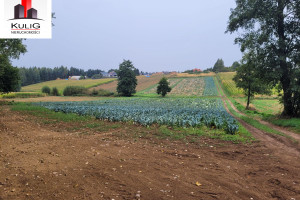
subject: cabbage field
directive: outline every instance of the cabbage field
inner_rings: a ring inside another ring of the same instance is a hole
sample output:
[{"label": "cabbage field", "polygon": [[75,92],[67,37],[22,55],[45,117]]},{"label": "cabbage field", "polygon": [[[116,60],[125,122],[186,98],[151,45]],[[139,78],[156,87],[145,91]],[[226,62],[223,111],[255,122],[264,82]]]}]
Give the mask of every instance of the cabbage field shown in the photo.
[{"label": "cabbage field", "polygon": [[76,113],[80,115],[88,115],[96,117],[98,119],[112,121],[121,121],[126,122],[130,121],[139,123],[139,124],[147,126],[153,124],[155,124],[184,127],[196,127],[203,126],[214,127],[219,129],[223,129],[229,134],[235,134],[238,130],[238,126],[236,120],[230,115],[226,111],[223,106],[221,99],[217,98],[116,98],[112,99],[89,102],[47,102],[35,103],[38,105],[57,112],[72,113]]},{"label": "cabbage field", "polygon": [[[192,77],[190,78],[169,78],[168,80],[172,89],[172,90],[168,95],[168,96],[177,97],[190,97],[211,96],[218,96],[218,92],[213,77]],[[156,84],[138,93],[141,94],[156,94],[156,91],[158,84]]]}]

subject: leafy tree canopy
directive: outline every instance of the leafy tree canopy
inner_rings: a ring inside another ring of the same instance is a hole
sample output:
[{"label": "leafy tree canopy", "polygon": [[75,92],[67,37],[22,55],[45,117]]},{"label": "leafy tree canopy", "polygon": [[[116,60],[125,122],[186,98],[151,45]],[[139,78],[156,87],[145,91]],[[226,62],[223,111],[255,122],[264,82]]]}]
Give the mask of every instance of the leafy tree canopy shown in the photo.
[{"label": "leafy tree canopy", "polygon": [[119,70],[116,71],[118,77],[118,81],[117,90],[118,94],[122,96],[126,96],[128,97],[132,96],[132,94],[136,93],[136,89],[137,81],[135,72],[135,68],[130,60],[124,60],[119,66]]},{"label": "leafy tree canopy", "polygon": [[18,59],[20,55],[21,54],[26,52],[26,46],[24,45],[23,44],[21,39],[0,39],[0,93],[7,93],[12,91],[16,91],[19,87],[19,82],[20,78],[18,69],[12,66],[10,62],[10,59]]},{"label": "leafy tree canopy", "polygon": [[232,71],[236,71],[236,70],[240,65],[240,63],[236,61],[232,64],[231,69]]},{"label": "leafy tree canopy", "polygon": [[227,32],[234,33],[232,32],[240,31],[240,36],[235,39],[235,42],[241,46],[241,51],[254,51],[256,55],[258,73],[261,79],[267,79],[275,85],[279,83],[283,90],[283,98],[282,100],[284,107],[283,115],[290,116],[300,116],[300,104],[298,99],[300,95],[299,76],[300,50],[300,0],[236,0],[236,7],[231,12],[227,29]]},{"label": "leafy tree canopy", "polygon": [[157,89],[157,94],[161,94],[163,98],[164,97],[165,97],[168,92],[171,92],[171,86],[170,88],[169,83],[167,79],[167,78],[164,77],[159,81]]},{"label": "leafy tree canopy", "polygon": [[271,88],[272,88],[268,82],[258,78],[258,71],[256,68],[256,59],[254,54],[252,53],[248,53],[244,55],[241,66],[237,67],[237,72],[233,79],[236,84],[237,87],[243,89],[245,94],[247,97],[247,104],[246,109],[249,109],[250,99],[256,94],[270,94],[271,92]]},{"label": "leafy tree canopy", "polygon": [[26,46],[22,43],[22,39],[0,39],[0,55],[5,56],[6,56],[10,59],[18,59],[20,55],[20,54],[24,54],[27,50],[26,51]]},{"label": "leafy tree canopy", "polygon": [[19,78],[19,72],[17,68],[12,66],[7,56],[1,55],[0,56],[0,93],[6,93],[14,91],[18,90],[19,85],[20,76]]},{"label": "leafy tree canopy", "polygon": [[213,72],[217,72],[215,73],[222,72],[223,71],[225,67],[224,62],[222,59],[218,59],[213,68]]}]

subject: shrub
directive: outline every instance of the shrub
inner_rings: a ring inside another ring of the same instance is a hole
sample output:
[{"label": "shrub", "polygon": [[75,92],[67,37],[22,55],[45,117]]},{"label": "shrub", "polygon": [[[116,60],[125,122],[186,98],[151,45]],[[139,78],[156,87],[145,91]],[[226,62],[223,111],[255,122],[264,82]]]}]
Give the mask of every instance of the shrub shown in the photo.
[{"label": "shrub", "polygon": [[169,83],[167,79],[168,78],[163,77],[159,82],[157,88],[157,94],[161,94],[163,98],[164,97],[165,97],[167,93],[171,91],[172,89],[169,85]]},{"label": "shrub", "polygon": [[3,99],[7,99],[20,98],[33,98],[44,97],[46,96],[44,92],[44,94],[42,93],[26,92],[17,92],[15,93],[10,93],[1,95]]},{"label": "shrub", "polygon": [[50,87],[46,86],[43,86],[42,89],[42,93],[45,93],[49,95],[51,91]]},{"label": "shrub", "polygon": [[94,88],[91,94],[93,96],[97,96],[98,95],[98,91],[95,89]]},{"label": "shrub", "polygon": [[68,86],[64,89],[63,94],[65,96],[79,96],[86,95],[87,93],[87,89],[85,87],[79,86]]},{"label": "shrub", "polygon": [[101,88],[98,92],[98,96],[113,96],[114,94],[114,92],[112,92],[102,89]]},{"label": "shrub", "polygon": [[54,96],[60,96],[59,92],[57,88],[58,87],[53,87],[52,90],[51,95]]}]

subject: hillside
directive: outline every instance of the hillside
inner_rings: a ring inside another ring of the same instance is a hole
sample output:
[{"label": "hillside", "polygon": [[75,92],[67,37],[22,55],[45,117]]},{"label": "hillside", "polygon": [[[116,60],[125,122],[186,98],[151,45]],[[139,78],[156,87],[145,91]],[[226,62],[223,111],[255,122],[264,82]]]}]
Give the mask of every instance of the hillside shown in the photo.
[{"label": "hillside", "polygon": [[[138,83],[137,86],[136,91],[138,92],[146,89],[158,83],[160,79],[165,75],[162,74],[155,74],[149,77],[143,76],[137,76]],[[92,88],[90,89],[95,89],[97,90],[102,89],[107,90],[112,92],[116,92],[117,84],[119,82],[115,81],[113,82],[112,82],[98,86],[99,87]],[[165,76],[168,77],[168,75]]]},{"label": "hillside", "polygon": [[61,93],[65,87],[70,86],[82,86],[88,88],[94,87],[99,85],[111,82],[115,80],[116,79],[110,78],[108,79],[94,79],[76,80],[57,80],[44,82],[27,86],[23,87],[22,87],[21,91],[24,92],[41,92],[42,87],[44,86],[48,86],[51,88],[56,86]]}]

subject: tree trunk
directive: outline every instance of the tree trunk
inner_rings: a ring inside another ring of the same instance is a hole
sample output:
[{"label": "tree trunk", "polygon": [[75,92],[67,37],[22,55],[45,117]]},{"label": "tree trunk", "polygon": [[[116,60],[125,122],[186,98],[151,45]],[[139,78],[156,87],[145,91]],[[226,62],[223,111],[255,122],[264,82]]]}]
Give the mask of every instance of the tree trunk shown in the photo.
[{"label": "tree trunk", "polygon": [[279,62],[280,68],[282,72],[282,75],[280,80],[281,82],[284,94],[283,98],[284,110],[282,114],[282,115],[289,116],[293,116],[293,109],[292,96],[290,75],[290,71],[289,67],[287,63],[287,55],[286,40],[285,31],[284,16],[285,0],[278,0],[277,17],[278,24],[277,31],[279,39],[278,42],[278,46],[279,46],[278,50]]},{"label": "tree trunk", "polygon": [[247,103],[246,110],[249,110],[250,101],[251,93],[251,85],[250,87],[251,83],[249,81],[248,90],[248,94]]}]

